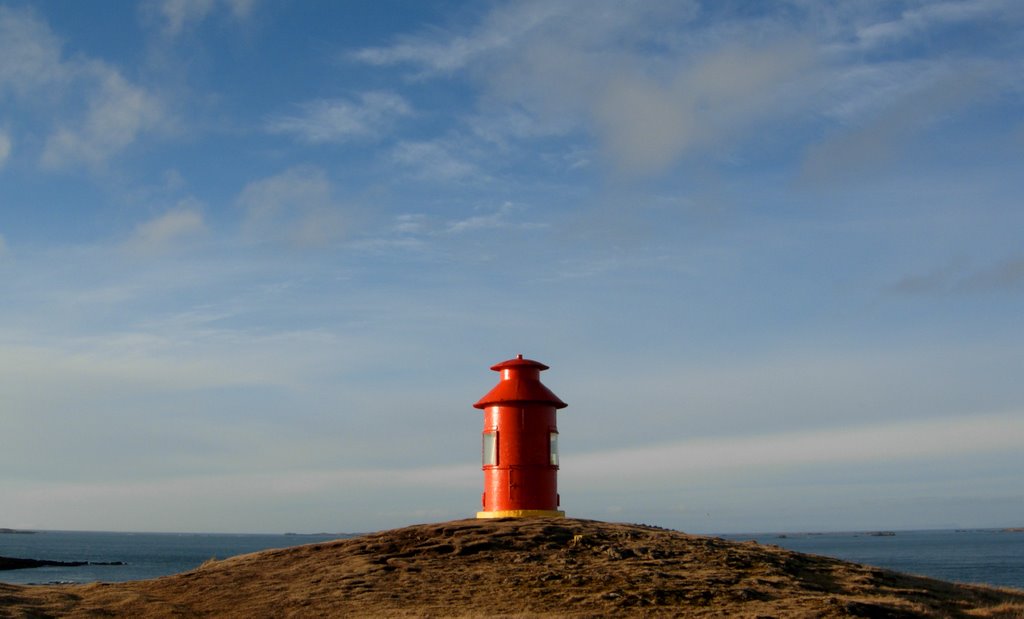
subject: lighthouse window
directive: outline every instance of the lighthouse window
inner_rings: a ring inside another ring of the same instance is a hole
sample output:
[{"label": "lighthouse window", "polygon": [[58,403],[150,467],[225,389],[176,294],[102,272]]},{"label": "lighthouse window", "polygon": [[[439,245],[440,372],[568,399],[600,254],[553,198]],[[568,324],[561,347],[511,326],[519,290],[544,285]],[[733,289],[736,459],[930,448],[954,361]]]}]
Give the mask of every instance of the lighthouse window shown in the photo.
[{"label": "lighthouse window", "polygon": [[558,434],[555,432],[550,432],[550,464],[553,466],[559,466],[558,449]]},{"label": "lighthouse window", "polygon": [[483,465],[498,465],[498,439],[497,431],[486,431],[483,433],[482,456],[482,461]]}]

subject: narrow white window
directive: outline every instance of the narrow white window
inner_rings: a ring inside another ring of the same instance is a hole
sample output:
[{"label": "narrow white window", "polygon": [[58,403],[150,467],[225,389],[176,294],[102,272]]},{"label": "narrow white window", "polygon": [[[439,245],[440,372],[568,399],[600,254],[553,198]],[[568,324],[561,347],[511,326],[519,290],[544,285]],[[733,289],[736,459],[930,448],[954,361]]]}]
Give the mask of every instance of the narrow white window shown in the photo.
[{"label": "narrow white window", "polygon": [[551,432],[549,436],[550,436],[550,464],[553,466],[559,466],[558,447],[558,432]]},{"label": "narrow white window", "polygon": [[496,430],[483,432],[482,455],[482,465],[498,465],[498,435]]}]

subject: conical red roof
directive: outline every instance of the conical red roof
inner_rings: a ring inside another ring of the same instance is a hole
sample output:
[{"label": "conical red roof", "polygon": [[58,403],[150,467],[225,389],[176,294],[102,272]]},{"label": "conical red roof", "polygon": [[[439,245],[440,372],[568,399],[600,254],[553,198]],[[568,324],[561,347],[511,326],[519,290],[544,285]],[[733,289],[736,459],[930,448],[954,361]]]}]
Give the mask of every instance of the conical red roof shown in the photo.
[{"label": "conical red roof", "polygon": [[537,403],[548,404],[557,409],[566,408],[566,404],[539,381],[539,372],[549,367],[535,360],[523,359],[522,354],[515,358],[494,365],[490,368],[501,373],[502,378],[494,388],[473,405],[476,409],[483,409],[489,406],[522,403]]}]

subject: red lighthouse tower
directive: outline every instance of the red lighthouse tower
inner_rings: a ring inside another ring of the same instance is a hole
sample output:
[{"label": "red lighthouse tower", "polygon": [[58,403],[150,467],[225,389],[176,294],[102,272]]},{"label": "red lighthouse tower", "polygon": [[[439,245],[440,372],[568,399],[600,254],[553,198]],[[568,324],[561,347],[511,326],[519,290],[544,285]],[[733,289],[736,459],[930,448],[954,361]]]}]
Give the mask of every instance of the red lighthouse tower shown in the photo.
[{"label": "red lighthouse tower", "polygon": [[484,474],[483,511],[477,513],[477,518],[564,516],[564,512],[559,510],[559,496],[557,490],[558,460],[556,410],[568,406],[540,382],[540,372],[549,368],[541,363],[520,356],[497,364],[490,369],[500,372],[500,382],[473,406],[484,411],[482,466]]}]

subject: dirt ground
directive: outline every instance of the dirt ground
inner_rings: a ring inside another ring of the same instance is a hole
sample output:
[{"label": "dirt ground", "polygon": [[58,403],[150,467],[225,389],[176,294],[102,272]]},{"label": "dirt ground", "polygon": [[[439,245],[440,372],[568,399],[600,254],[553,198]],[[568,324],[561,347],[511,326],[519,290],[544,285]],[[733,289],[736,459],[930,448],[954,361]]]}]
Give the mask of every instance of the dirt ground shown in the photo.
[{"label": "dirt ground", "polygon": [[465,520],[412,526],[337,541],[255,553],[207,563],[194,571],[147,581],[56,586],[0,586],[0,617],[515,617],[880,617],[1024,617],[1024,591],[949,583],[748,542],[733,542],[646,526],[571,519]]}]

